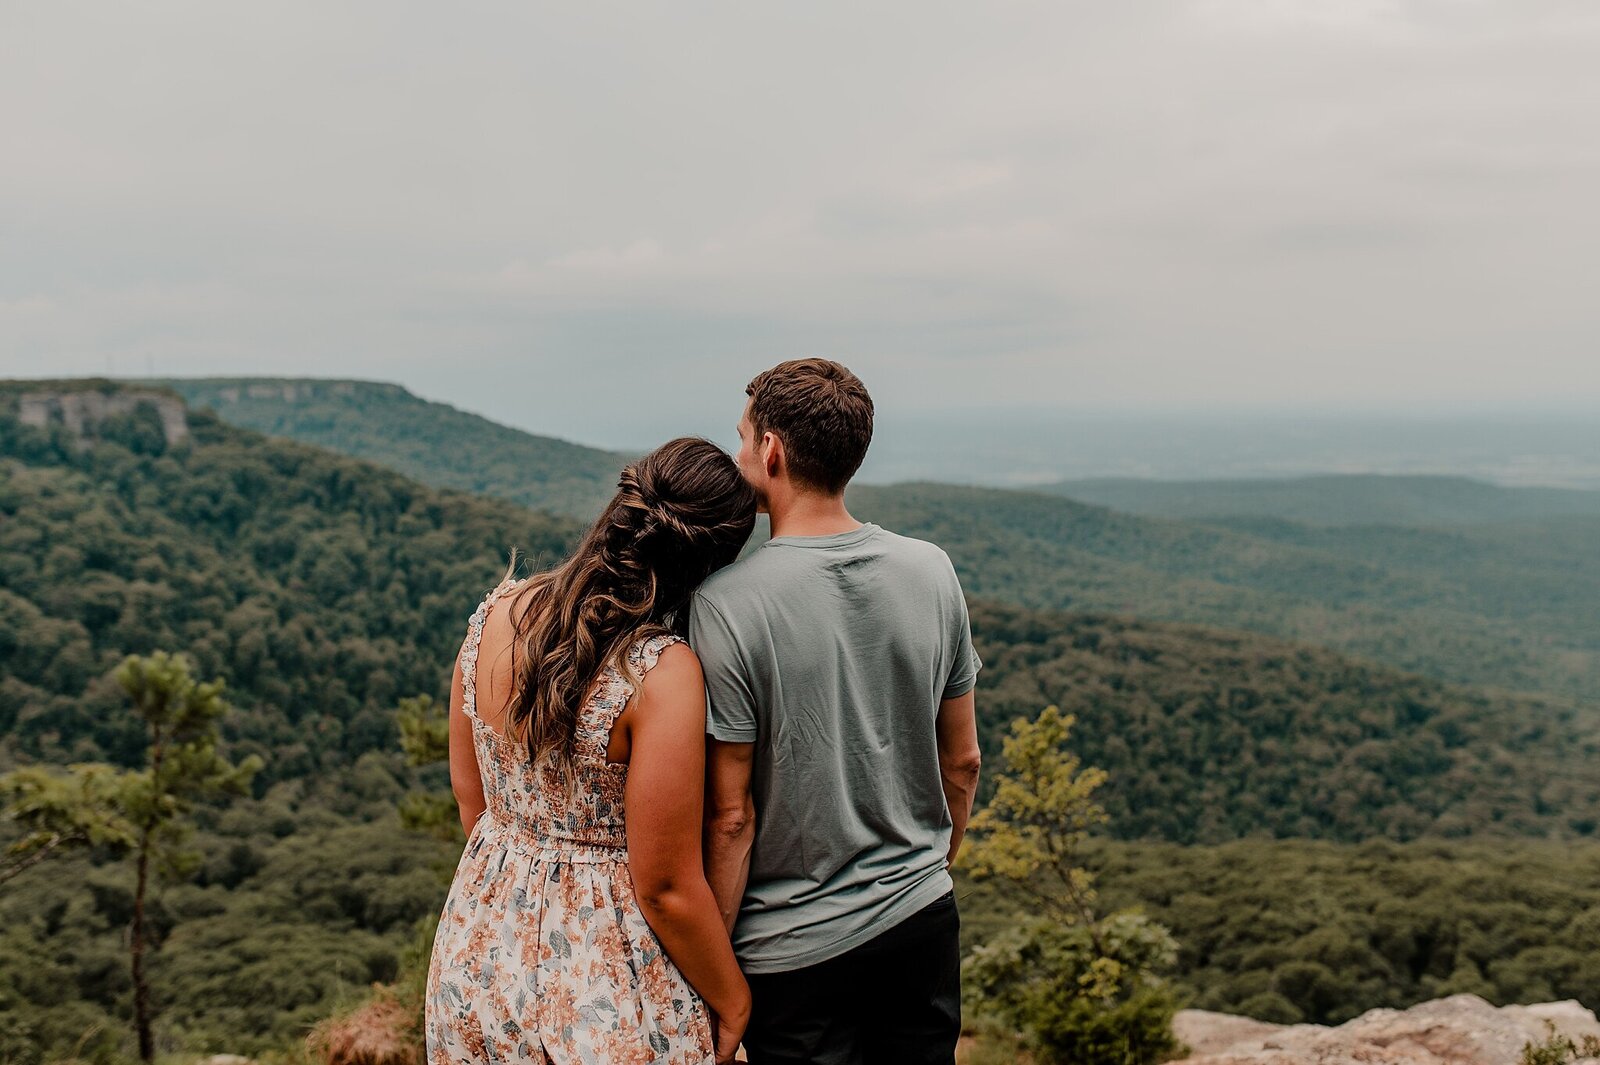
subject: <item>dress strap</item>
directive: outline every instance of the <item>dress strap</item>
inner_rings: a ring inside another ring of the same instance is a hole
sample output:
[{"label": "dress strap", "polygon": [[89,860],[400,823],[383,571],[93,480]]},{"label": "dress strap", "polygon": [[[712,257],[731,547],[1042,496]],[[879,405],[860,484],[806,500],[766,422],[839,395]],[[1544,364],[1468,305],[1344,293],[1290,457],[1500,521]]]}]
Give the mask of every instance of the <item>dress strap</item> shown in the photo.
[{"label": "dress strap", "polygon": [[467,633],[460,654],[460,663],[463,687],[463,711],[473,721],[483,723],[476,706],[476,668],[482,632],[489,611],[497,599],[518,583],[512,578],[508,577],[486,595],[469,619]]},{"label": "dress strap", "polygon": [[659,634],[644,640],[637,641],[629,650],[628,660],[636,675],[642,680],[645,674],[653,669],[664,650],[673,644],[686,642],[682,637],[671,634]]},{"label": "dress strap", "polygon": [[[585,708],[585,737],[591,756],[604,760],[613,726],[636,692],[636,688],[622,671],[614,668],[608,669]],[[640,681],[657,663],[664,650],[673,644],[685,642],[682,637],[670,634],[659,634],[634,642],[628,649],[626,661],[631,671]]]}]

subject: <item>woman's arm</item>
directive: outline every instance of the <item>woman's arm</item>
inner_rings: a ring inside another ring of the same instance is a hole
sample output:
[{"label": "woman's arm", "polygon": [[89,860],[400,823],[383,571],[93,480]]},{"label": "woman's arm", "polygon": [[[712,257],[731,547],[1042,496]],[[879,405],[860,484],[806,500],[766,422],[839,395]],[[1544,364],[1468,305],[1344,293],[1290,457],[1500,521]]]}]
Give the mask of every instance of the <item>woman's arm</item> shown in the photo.
[{"label": "woman's arm", "polygon": [[629,729],[630,753],[625,798],[627,842],[630,870],[641,910],[672,960],[725,1026],[741,1032],[750,1014],[750,992],[734,956],[729,936],[703,869],[701,845],[705,756],[705,690],[698,660],[687,645],[675,644],[664,651],[657,664],[646,676],[622,723]]},{"label": "woman's arm", "polygon": [[486,807],[473,736],[473,723],[464,710],[464,694],[460,658],[458,654],[453,673],[448,714],[449,764],[452,791],[455,797],[464,832],[470,836],[475,823]]}]

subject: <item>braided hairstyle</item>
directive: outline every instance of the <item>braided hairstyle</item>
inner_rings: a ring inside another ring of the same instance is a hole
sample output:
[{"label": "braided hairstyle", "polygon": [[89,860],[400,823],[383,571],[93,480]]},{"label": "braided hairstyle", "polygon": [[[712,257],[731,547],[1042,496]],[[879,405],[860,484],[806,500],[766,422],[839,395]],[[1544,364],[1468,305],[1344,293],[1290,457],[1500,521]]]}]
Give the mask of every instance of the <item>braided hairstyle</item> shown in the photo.
[{"label": "braided hairstyle", "polygon": [[607,665],[614,665],[636,683],[627,661],[627,650],[638,640],[665,633],[686,634],[689,597],[710,574],[733,561],[754,528],[756,497],[728,453],[705,439],[684,437],[670,441],[622,469],[615,496],[564,564],[524,582],[515,599],[514,692],[504,724],[507,736],[526,745],[535,764],[549,757],[569,783],[579,711]]}]

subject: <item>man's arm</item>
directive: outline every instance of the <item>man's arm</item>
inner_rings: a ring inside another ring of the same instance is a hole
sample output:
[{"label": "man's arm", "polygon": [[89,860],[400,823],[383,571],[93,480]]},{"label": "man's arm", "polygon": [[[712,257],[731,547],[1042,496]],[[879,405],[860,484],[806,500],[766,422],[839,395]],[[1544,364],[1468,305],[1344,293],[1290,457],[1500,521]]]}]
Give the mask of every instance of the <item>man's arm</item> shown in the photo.
[{"label": "man's arm", "polygon": [[936,720],[936,732],[941,780],[953,826],[946,864],[953,864],[960,848],[971,813],[979,776],[981,757],[977,734],[975,711],[975,693],[970,690],[964,694],[942,700]]},{"label": "man's arm", "polygon": [[755,812],[751,789],[754,743],[723,742],[708,736],[706,766],[706,810],[704,837],[706,876],[730,934],[736,921],[748,880],[755,829]]}]

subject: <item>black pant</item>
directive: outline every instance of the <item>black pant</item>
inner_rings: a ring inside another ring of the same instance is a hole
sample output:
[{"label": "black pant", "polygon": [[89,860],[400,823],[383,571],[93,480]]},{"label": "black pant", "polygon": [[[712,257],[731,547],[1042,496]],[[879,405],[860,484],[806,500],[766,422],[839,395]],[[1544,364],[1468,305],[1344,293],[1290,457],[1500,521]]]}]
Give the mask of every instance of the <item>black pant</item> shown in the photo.
[{"label": "black pant", "polygon": [[829,960],[797,970],[749,976],[754,1011],[743,1042],[751,1065],[953,1065],[960,1024],[960,987],[959,918],[953,892],[948,894],[867,942]]}]

